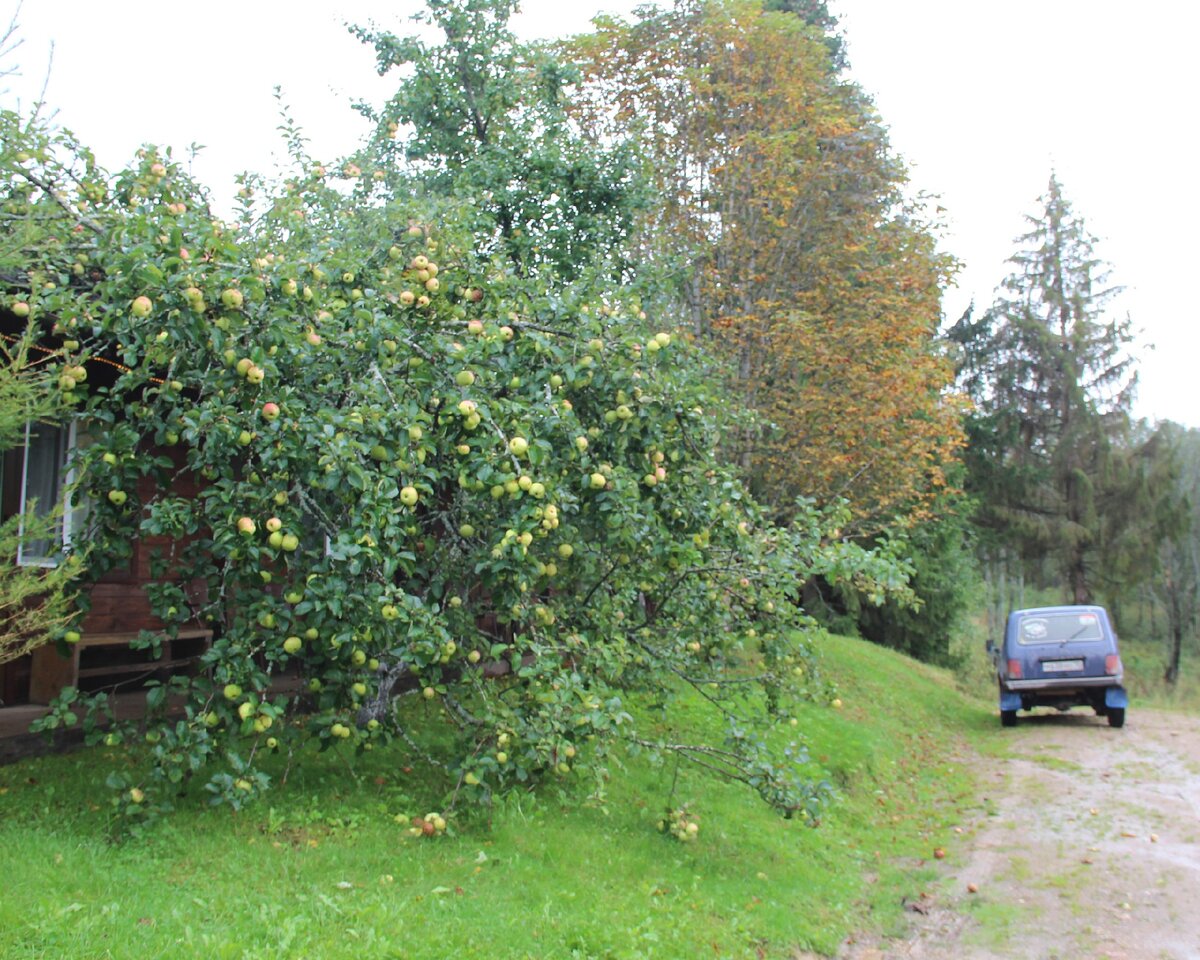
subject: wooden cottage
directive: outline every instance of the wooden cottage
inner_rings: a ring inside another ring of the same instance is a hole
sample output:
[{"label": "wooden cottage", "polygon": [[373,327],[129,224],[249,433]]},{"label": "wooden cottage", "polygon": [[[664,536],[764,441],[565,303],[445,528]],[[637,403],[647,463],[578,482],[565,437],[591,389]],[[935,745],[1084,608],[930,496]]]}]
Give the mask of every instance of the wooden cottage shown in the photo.
[{"label": "wooden cottage", "polygon": [[[160,656],[154,660],[150,650],[131,649],[130,644],[143,631],[162,631],[165,625],[152,614],[145,587],[153,579],[150,568],[152,551],[171,545],[154,537],[133,543],[128,561],[88,587],[91,607],[80,627],[81,638],[65,658],[52,642],[21,658],[0,666],[0,707],[47,703],[67,685],[83,690],[130,689],[175,670],[192,666],[211,641],[211,631],[200,624],[184,625],[173,638],[163,637]],[[39,514],[47,512],[53,504],[63,506],[62,518],[52,539],[36,541],[22,538],[15,561],[24,566],[54,566],[87,532],[87,505],[67,502],[71,451],[89,442],[87,423],[77,420],[64,424],[28,423],[23,444],[4,452],[0,464],[0,521],[22,512],[22,505],[35,500]],[[194,495],[198,488],[193,478],[181,470],[173,483],[173,494]],[[0,317],[0,332],[10,338],[20,333],[19,321],[10,316]],[[143,479],[139,494],[150,495],[152,480]],[[104,370],[95,370],[95,379],[104,380]],[[93,364],[89,364],[89,378],[93,377]],[[174,452],[153,450],[153,454]]]}]

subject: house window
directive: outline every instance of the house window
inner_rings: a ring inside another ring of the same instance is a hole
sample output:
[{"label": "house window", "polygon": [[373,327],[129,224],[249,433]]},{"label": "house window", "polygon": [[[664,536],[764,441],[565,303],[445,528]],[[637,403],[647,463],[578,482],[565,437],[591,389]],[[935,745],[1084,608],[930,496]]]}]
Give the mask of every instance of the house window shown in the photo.
[{"label": "house window", "polygon": [[35,539],[26,536],[22,519],[17,557],[18,564],[29,566],[55,566],[71,542],[72,530],[78,527],[80,519],[66,494],[71,478],[67,465],[67,454],[75,445],[75,425],[60,426],[38,422],[27,423],[24,450],[13,451],[17,456],[8,458],[7,463],[13,475],[5,477],[5,484],[19,485],[20,495],[18,510],[32,509],[36,517],[48,517],[61,507],[48,538]]}]

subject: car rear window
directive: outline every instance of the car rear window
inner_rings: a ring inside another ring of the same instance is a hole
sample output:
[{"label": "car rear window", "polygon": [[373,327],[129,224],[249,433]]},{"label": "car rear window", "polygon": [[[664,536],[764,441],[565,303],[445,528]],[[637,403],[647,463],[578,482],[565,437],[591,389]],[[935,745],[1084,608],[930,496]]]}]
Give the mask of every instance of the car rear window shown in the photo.
[{"label": "car rear window", "polygon": [[1092,613],[1065,613],[1059,614],[1036,616],[1023,618],[1020,623],[1018,633],[1019,642],[1023,644],[1043,644],[1101,640],[1103,636],[1098,615]]}]

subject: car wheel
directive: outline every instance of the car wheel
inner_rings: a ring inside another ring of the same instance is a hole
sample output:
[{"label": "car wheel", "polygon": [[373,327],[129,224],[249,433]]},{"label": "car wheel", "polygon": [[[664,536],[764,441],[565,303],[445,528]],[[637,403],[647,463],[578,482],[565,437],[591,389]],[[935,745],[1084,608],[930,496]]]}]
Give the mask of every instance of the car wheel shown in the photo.
[{"label": "car wheel", "polygon": [[1125,707],[1109,707],[1107,713],[1108,723],[1110,727],[1117,728],[1123,727],[1125,720]]},{"label": "car wheel", "polygon": [[1014,727],[1017,722],[1017,712],[1014,710],[1001,710],[1000,713],[1001,724],[1005,727]]}]

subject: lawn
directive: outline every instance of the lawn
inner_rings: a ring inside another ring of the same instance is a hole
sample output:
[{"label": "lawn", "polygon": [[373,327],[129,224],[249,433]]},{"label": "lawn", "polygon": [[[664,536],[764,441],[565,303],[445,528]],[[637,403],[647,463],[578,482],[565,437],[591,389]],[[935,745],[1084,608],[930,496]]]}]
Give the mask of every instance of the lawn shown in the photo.
[{"label": "lawn", "polygon": [[[990,704],[963,698],[948,675],[862,642],[831,638],[822,644],[822,667],[843,705],[808,704],[798,717],[816,769],[834,785],[836,797],[817,828],[776,816],[746,789],[686,768],[680,772],[674,801],[687,803],[702,822],[698,842],[683,845],[656,830],[676,769],[636,757],[612,764],[606,799],[597,801],[569,780],[506,800],[490,812],[451,816],[448,834],[432,839],[410,837],[401,818],[438,809],[445,783],[398,747],[357,758],[332,753],[304,756],[267,800],[238,813],[205,806],[200,792],[144,838],[111,843],[106,772],[137,758],[114,748],[97,748],[0,768],[0,958],[22,958],[445,958],[574,958],[791,957],[798,948],[831,955],[854,929],[893,929],[901,917],[901,897],[916,894],[935,877],[934,847],[953,848],[958,812],[975,802],[968,770],[958,761],[966,736],[995,724]],[[684,704],[668,719],[679,726],[699,721]]]}]

